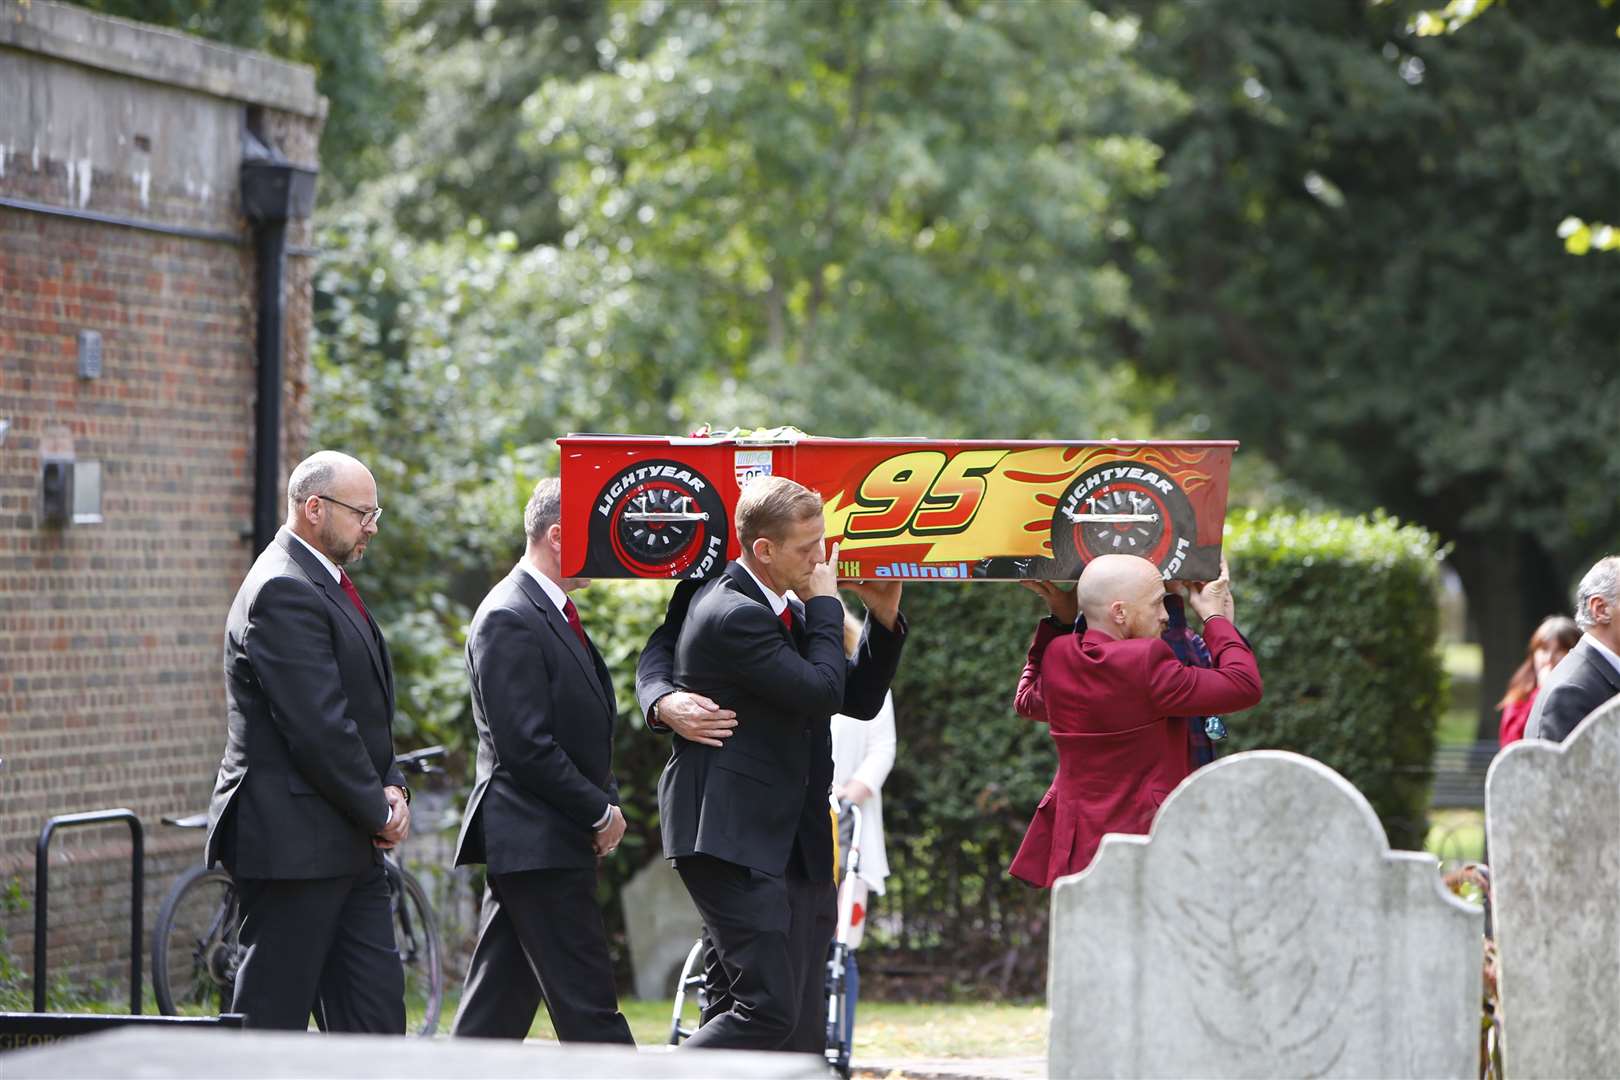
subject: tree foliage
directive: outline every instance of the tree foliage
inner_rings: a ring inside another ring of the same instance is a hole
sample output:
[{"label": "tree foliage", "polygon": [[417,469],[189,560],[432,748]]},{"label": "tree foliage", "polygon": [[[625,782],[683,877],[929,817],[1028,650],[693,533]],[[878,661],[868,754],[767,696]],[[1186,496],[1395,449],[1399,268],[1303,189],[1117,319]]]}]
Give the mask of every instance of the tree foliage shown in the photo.
[{"label": "tree foliage", "polygon": [[1170,88],[1143,78],[1126,62],[1129,28],[1067,5],[839,3],[626,6],[615,8],[597,50],[609,69],[579,80],[551,80],[524,104],[532,138],[560,156],[559,204],[567,230],[555,254],[570,306],[545,344],[603,396],[634,400],[636,427],[659,431],[714,414],[788,423],[827,433],[1110,434],[1132,423],[1119,392],[1136,384],[1107,369],[1106,321],[1137,315],[1105,246],[1130,227],[1117,212],[1118,196],[1152,186],[1154,148],[1129,131],[1179,100]]},{"label": "tree foliage", "polygon": [[1387,508],[1451,541],[1485,648],[1487,685],[1502,685],[1538,618],[1567,606],[1564,584],[1620,534],[1620,461],[1610,446],[1620,387],[1612,376],[1620,316],[1620,277],[1567,256],[1555,230],[1567,213],[1606,215],[1620,180],[1620,158],[1610,117],[1620,105],[1620,62],[1611,15],[1595,4],[1501,5],[1456,34],[1423,38],[1407,31],[1411,5],[1244,1],[1226,5],[1119,4],[1146,19],[1137,59],[1190,94],[1193,108],[1150,131],[1164,148],[1164,189],[1137,208],[1143,241],[1131,262],[1136,299],[1157,317],[1127,334],[1148,371],[1178,378],[1184,404],[1208,410],[1218,427],[1264,451],[1290,479],[1354,509]]}]

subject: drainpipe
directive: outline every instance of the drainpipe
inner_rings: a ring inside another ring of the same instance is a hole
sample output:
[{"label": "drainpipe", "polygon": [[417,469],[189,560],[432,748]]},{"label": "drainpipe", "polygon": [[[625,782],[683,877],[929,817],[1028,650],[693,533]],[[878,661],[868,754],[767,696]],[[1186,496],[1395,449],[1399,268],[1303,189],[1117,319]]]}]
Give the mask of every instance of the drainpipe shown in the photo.
[{"label": "drainpipe", "polygon": [[283,368],[284,266],[288,220],[307,217],[313,209],[317,171],[288,163],[276,157],[244,159],[241,171],[242,210],[253,226],[258,285],[257,360],[257,397],[255,411],[255,444],[253,542],[255,556],[271,543],[278,526]]}]

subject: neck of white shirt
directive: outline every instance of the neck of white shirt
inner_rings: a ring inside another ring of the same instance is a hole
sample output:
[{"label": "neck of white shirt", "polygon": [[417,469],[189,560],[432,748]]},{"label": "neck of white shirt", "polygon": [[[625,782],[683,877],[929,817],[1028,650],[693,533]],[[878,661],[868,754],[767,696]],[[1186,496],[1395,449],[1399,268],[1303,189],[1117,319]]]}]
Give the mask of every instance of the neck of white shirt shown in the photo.
[{"label": "neck of white shirt", "polygon": [[547,596],[554,604],[560,612],[565,612],[568,599],[566,592],[554,581],[541,571],[525,557],[520,559],[517,565],[536,581]]},{"label": "neck of white shirt", "polygon": [[1603,656],[1616,671],[1620,674],[1620,655],[1588,631],[1583,636],[1599,654]]},{"label": "neck of white shirt", "polygon": [[315,556],[336,582],[341,582],[342,576],[342,570],[324,554],[295,532],[289,529],[287,534],[301,544]]},{"label": "neck of white shirt", "polygon": [[738,559],[739,563],[759,587],[764,594],[769,605],[774,613],[779,617],[783,611],[787,609],[788,603],[786,598],[769,587],[760,577],[749,564],[748,559]]}]

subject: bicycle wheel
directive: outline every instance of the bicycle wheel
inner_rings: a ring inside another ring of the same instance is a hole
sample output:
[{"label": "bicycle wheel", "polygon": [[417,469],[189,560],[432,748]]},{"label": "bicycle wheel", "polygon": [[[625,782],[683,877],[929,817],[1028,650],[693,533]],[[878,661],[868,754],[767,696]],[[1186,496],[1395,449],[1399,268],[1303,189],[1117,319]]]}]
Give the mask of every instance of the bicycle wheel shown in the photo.
[{"label": "bicycle wheel", "polygon": [[421,885],[407,870],[388,864],[396,943],[404,968],[407,1015],[411,1019],[421,1010],[421,1019],[414,1029],[419,1036],[431,1036],[437,1029],[443,998],[443,957],[436,917]]},{"label": "bicycle wheel", "polygon": [[240,961],[238,902],[235,885],[227,871],[196,865],[178,879],[161,905],[153,930],[151,952],[153,986],[158,1006],[164,1015],[217,1015],[230,1010],[236,971]]}]

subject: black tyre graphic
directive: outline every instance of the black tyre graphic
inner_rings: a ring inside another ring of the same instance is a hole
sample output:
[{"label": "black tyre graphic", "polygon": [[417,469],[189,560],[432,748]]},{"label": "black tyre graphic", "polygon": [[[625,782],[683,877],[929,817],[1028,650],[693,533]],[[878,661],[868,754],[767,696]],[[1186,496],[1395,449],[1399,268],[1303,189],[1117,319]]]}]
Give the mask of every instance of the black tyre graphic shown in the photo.
[{"label": "black tyre graphic", "polygon": [[1116,462],[1088,469],[1073,480],[1059,500],[1052,519],[1051,536],[1055,559],[1067,576],[1102,554],[1131,554],[1147,558],[1163,569],[1179,548],[1187,548],[1196,540],[1196,520],[1188,498],[1174,481],[1143,467],[1135,478],[1123,474],[1131,465]]},{"label": "black tyre graphic", "polygon": [[712,574],[724,566],[729,519],[723,500],[706,477],[685,464],[667,460],[650,460],[622,469],[602,490],[592,507],[585,575],[620,576],[626,571],[637,577],[697,577]]}]

